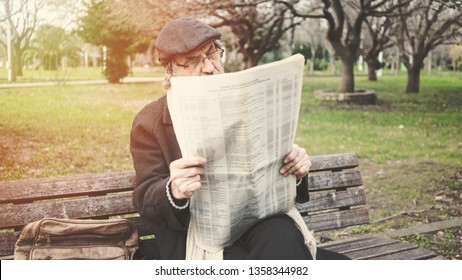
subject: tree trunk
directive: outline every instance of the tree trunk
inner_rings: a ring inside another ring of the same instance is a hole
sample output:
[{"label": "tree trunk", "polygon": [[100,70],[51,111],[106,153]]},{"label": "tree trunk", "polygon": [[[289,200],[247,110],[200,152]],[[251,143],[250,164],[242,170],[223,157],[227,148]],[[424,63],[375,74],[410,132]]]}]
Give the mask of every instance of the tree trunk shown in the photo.
[{"label": "tree trunk", "polygon": [[395,70],[395,76],[398,76],[401,69],[401,63],[399,49],[398,49],[396,53],[395,60],[396,69]]},{"label": "tree trunk", "polygon": [[11,65],[15,74],[15,76],[23,76],[22,66],[21,59],[19,55],[15,55],[12,59],[12,65]]},{"label": "tree trunk", "polygon": [[332,75],[337,75],[337,70],[335,60],[335,56],[333,51],[329,51],[330,59],[332,67]]},{"label": "tree trunk", "polygon": [[244,57],[243,62],[244,62],[243,66],[244,68],[240,70],[248,69],[252,67],[257,66],[261,59],[262,55],[259,54],[261,53],[256,53],[254,54],[247,56],[249,57]]},{"label": "tree trunk", "polygon": [[312,47],[311,48],[311,53],[310,70],[310,74],[314,74],[314,68],[315,60],[316,52],[316,48]]},{"label": "tree trunk", "polygon": [[252,67],[252,63],[250,55],[246,54],[248,53],[241,52],[242,58],[240,61],[240,65],[239,70],[243,70]]},{"label": "tree trunk", "polygon": [[249,61],[249,65],[247,65],[247,68],[251,68],[252,67],[257,66],[260,59],[257,55],[253,55],[250,59]]},{"label": "tree trunk", "polygon": [[107,55],[106,68],[104,72],[107,80],[111,83],[120,83],[122,79],[128,75],[128,67],[126,59],[126,53],[124,48],[120,48],[116,47],[107,47]]},{"label": "tree trunk", "polygon": [[368,74],[368,79],[371,81],[377,81],[377,76],[375,68],[375,60],[373,59],[366,59]]},{"label": "tree trunk", "polygon": [[420,73],[421,69],[420,65],[416,64],[413,64],[412,67],[408,68],[408,76],[406,89],[406,93],[419,93],[420,77]]},{"label": "tree trunk", "polygon": [[14,83],[17,81],[16,69],[14,63],[12,62],[8,62],[10,63],[9,68],[10,66],[11,76],[9,76],[9,82]]},{"label": "tree trunk", "polygon": [[23,63],[22,58],[24,51],[24,49],[20,49],[17,47],[15,47],[13,60],[16,73],[16,75],[22,77],[23,75]]},{"label": "tree trunk", "polygon": [[427,56],[427,73],[430,77],[432,73],[432,52],[429,52]]},{"label": "tree trunk", "polygon": [[354,92],[355,88],[354,77],[354,59],[342,59],[342,73],[340,87],[340,92],[347,92],[351,93]]},{"label": "tree trunk", "polygon": [[[15,57],[12,53],[8,59],[8,67],[10,72],[8,76],[9,83],[10,82],[14,83],[17,81],[16,66]],[[10,50],[13,51],[13,49]]]}]

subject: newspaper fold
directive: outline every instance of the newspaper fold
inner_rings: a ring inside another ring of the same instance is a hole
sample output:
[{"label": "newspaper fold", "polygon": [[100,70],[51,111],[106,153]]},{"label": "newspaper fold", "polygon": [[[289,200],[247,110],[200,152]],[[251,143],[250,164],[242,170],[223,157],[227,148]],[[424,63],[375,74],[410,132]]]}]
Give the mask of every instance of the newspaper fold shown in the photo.
[{"label": "newspaper fold", "polygon": [[273,215],[287,212],[293,207],[296,193],[295,176],[284,177],[278,173],[284,158],[290,151],[295,138],[300,107],[304,58],[298,53],[286,59],[234,73],[200,77],[174,77],[170,80],[172,85],[167,97],[169,110],[172,118],[174,129],[183,157],[202,156],[208,160],[205,165],[206,175],[201,178],[202,188],[193,195],[190,202],[191,222],[198,234],[197,245],[205,250],[216,252],[233,243],[249,228],[260,220]]}]

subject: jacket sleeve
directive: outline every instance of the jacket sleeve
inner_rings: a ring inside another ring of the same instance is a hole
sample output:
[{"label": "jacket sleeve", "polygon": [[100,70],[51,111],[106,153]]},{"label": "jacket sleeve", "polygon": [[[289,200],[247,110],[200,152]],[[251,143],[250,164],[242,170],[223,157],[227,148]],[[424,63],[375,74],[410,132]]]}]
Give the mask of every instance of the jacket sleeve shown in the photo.
[{"label": "jacket sleeve", "polygon": [[[164,229],[179,230],[186,230],[189,223],[189,208],[183,210],[179,210],[173,207],[167,198],[166,191],[166,185],[170,176],[169,165],[159,144],[154,133],[154,128],[161,117],[156,121],[151,114],[141,111],[134,120],[130,136],[130,149],[133,159],[136,176],[136,183],[133,195],[133,202],[135,207],[143,218]],[[178,203],[185,203],[185,201]]]}]

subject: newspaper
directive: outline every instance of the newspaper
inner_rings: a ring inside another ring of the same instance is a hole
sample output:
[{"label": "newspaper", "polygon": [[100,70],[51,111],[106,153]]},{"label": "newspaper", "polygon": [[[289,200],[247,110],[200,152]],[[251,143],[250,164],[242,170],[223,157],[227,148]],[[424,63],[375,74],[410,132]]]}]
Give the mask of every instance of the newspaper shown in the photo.
[{"label": "newspaper", "polygon": [[286,59],[234,73],[200,77],[175,77],[171,79],[171,88],[167,95],[168,105],[176,135],[183,157],[202,156],[208,160],[205,166],[206,173],[201,179],[202,187],[190,199],[191,222],[199,238],[196,242],[199,247],[214,252],[230,245],[259,220],[276,214],[285,213],[293,207],[296,193],[296,179],[293,175],[285,177],[278,173],[284,158],[290,151],[295,138],[300,107],[304,58],[298,53]]}]

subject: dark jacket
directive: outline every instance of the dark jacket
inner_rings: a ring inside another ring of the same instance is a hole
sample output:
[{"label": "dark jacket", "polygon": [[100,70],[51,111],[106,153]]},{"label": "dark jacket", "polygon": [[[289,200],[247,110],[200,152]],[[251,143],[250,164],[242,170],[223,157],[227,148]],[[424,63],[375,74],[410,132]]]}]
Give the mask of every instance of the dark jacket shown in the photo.
[{"label": "dark jacket", "polygon": [[[149,104],[138,113],[133,122],[130,139],[130,148],[136,173],[136,185],[133,194],[133,202],[141,217],[151,222],[155,227],[156,242],[161,259],[184,259],[186,250],[186,238],[189,221],[189,209],[179,210],[172,207],[166,196],[166,184],[170,175],[169,166],[172,161],[181,158],[181,152],[173,128],[167,104],[165,95],[158,100]],[[297,189],[296,202],[308,202],[308,180],[304,178],[301,185]],[[183,205],[185,202],[179,200],[178,205]]]}]

